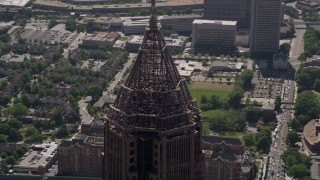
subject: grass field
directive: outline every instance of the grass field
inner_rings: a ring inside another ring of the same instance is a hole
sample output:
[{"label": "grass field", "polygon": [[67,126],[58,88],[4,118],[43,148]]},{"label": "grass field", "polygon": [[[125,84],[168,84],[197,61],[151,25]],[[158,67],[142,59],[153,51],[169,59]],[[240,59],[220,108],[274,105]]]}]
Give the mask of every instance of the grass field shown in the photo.
[{"label": "grass field", "polygon": [[[200,103],[202,95],[203,96],[207,96],[205,97],[209,98],[213,95],[217,95],[218,96],[222,99],[227,97],[228,95],[232,90],[234,86],[233,84],[228,84],[224,83],[222,84],[218,83],[206,82],[192,82],[194,83],[188,85],[189,90],[193,98],[195,98],[197,101],[198,106],[200,107],[201,103]],[[203,122],[203,134],[206,135],[210,135],[209,123],[207,122]],[[203,111],[202,114],[202,118],[205,119],[215,113],[216,110],[210,110],[208,111]]]},{"label": "grass field", "polygon": [[233,84],[229,84],[229,85],[225,83],[221,84],[216,82],[217,83],[205,82],[193,82],[192,84],[188,85],[189,90],[193,98],[196,98],[198,105],[200,105],[201,96],[205,96],[209,98],[213,95],[216,95],[220,97],[220,98],[224,98],[228,96],[228,95],[232,90],[234,85]]}]

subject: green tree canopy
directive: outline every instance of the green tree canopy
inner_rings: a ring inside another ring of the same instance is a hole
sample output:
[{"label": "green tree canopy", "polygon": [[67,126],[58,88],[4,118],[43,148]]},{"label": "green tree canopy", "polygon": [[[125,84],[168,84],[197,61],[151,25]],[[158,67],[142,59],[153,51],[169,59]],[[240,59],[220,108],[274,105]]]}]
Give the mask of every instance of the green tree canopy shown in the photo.
[{"label": "green tree canopy", "polygon": [[67,18],[66,25],[66,30],[73,32],[77,29],[77,23],[75,19],[71,18],[69,18],[68,20]]},{"label": "green tree canopy", "polygon": [[8,109],[10,114],[11,114],[16,117],[18,116],[25,115],[26,115],[28,110],[26,106],[21,103],[16,103],[18,104],[15,104],[11,107]]},{"label": "green tree canopy", "polygon": [[310,91],[303,91],[302,93],[298,94],[297,100],[295,105],[296,113],[297,115],[301,115],[300,114],[308,116],[313,119],[314,118],[318,118],[318,116],[320,112],[320,107],[319,100],[316,94]]},{"label": "green tree canopy", "polygon": [[295,142],[296,143],[300,140],[299,136],[296,131],[289,131],[287,137],[287,139],[286,140],[288,145],[292,147],[293,147],[295,146]]},{"label": "green tree canopy", "polygon": [[302,164],[296,164],[294,165],[288,169],[288,174],[295,178],[300,179],[304,178],[305,177],[310,175],[310,171],[307,167]]}]

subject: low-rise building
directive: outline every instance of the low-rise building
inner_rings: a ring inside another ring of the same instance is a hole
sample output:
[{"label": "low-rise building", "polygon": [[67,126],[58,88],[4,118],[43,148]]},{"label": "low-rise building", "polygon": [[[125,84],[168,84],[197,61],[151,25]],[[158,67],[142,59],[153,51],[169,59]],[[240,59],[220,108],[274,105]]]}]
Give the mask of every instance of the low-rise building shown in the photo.
[{"label": "low-rise building", "polygon": [[123,23],[121,19],[118,17],[113,17],[104,16],[100,17],[85,17],[78,23],[82,24],[86,24],[91,21],[96,24],[100,26],[103,30],[120,31],[122,31],[123,27]]},{"label": "low-rise building", "polygon": [[22,157],[20,162],[16,166],[15,164],[13,168],[15,172],[26,173],[38,174],[42,175],[47,172],[50,167],[56,162],[57,158],[56,153],[57,155],[57,149],[58,143],[56,142],[46,142],[40,145],[34,146],[33,146],[31,152],[28,152]]},{"label": "low-rise building", "polygon": [[116,41],[120,36],[117,32],[96,32],[92,35],[88,35],[83,38],[83,44],[89,45],[104,46],[113,46]]},{"label": "low-rise building", "polygon": [[302,66],[309,67],[313,66],[318,67],[320,67],[320,56],[314,56],[310,58],[309,58],[304,62],[301,64]]},{"label": "low-rise building", "polygon": [[207,71],[211,68],[208,66],[204,66],[203,67],[202,62],[193,61],[179,60],[175,60],[174,62],[177,68],[180,75],[181,76],[186,77],[190,77],[194,72],[198,72]]},{"label": "low-rise building", "polygon": [[266,119],[274,119],[275,117],[275,104],[270,102],[263,102],[262,105],[261,110],[262,108],[263,118]]},{"label": "low-rise building", "polygon": [[123,32],[128,35],[135,34],[141,34],[141,36],[144,32],[146,27],[149,23],[149,16],[138,16],[136,17],[121,17],[121,19],[123,23]]},{"label": "low-rise building", "polygon": [[320,121],[319,119],[315,119],[310,121],[304,126],[302,137],[302,141],[304,146],[304,149],[308,151],[311,154],[319,154],[320,150]]},{"label": "low-rise building", "polygon": [[[188,39],[188,38],[184,36],[172,35],[169,37],[165,37],[166,44],[170,50],[171,47],[171,49],[175,48],[177,50],[182,52]],[[130,36],[126,43],[126,50],[130,52],[137,52],[142,44],[144,36],[143,38],[143,36],[133,35],[134,36]]]},{"label": "low-rise building", "polygon": [[288,59],[288,55],[287,55],[283,53],[275,53],[273,56],[273,69],[278,69],[285,70],[287,69],[289,64]]},{"label": "low-rise building", "polygon": [[66,140],[62,141],[58,148],[58,160],[59,162],[58,167],[58,171],[59,175],[85,176],[88,177],[102,177],[102,159],[101,154],[104,150],[104,137],[96,137],[81,135],[81,136],[71,140]]},{"label": "low-rise building", "polygon": [[242,67],[243,67],[244,63],[240,62],[235,62],[219,61],[213,61],[211,66],[212,66],[210,70],[210,71],[214,72],[225,71],[223,72],[228,71],[241,71]]},{"label": "low-rise building", "polygon": [[297,1],[296,6],[299,9],[306,13],[314,13],[318,12],[320,8],[320,4],[319,1],[305,0],[299,0],[301,1]]},{"label": "low-rise building", "polygon": [[254,155],[248,151],[244,151],[244,146],[242,142],[238,139],[232,138],[226,138],[215,136],[203,136],[202,139],[203,148],[202,146],[203,154],[203,162],[202,166],[203,180],[210,180],[214,179],[227,180],[231,179],[236,180],[251,180],[254,176],[255,170]]},{"label": "low-rise building", "polygon": [[100,119],[95,119],[92,123],[88,124],[82,124],[81,127],[81,133],[89,136],[103,137],[104,133],[104,121],[103,121]]}]

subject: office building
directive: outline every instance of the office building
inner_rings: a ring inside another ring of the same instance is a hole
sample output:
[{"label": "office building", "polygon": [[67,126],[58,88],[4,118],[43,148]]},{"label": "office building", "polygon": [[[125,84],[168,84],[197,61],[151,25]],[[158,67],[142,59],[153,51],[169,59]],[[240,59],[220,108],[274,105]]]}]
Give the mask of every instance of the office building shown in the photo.
[{"label": "office building", "polygon": [[101,177],[102,173],[102,159],[101,154],[104,148],[104,144],[103,137],[97,137],[81,135],[71,140],[65,140],[61,142],[57,149],[58,153],[58,174],[61,175],[84,176],[87,177]]},{"label": "office building", "polygon": [[201,158],[202,152],[200,148],[201,138],[201,122],[200,111],[197,107],[195,102],[188,91],[186,83],[180,76],[167,47],[160,28],[157,23],[157,19],[155,5],[155,1],[152,0],[151,14],[148,27],[146,27],[144,39],[131,72],[125,83],[121,87],[114,104],[110,106],[105,125],[105,143],[103,177],[104,180],[195,180],[201,180]]},{"label": "office building", "polygon": [[214,51],[226,49],[234,49],[236,45],[236,41],[237,23],[236,21],[230,21],[208,20],[194,20],[192,28],[192,45],[194,49],[195,52],[210,51],[210,49],[214,49],[211,51]]},{"label": "office building", "polygon": [[102,46],[113,46],[115,42],[120,36],[117,32],[94,32],[94,34],[92,35],[86,35],[83,39],[83,44],[89,45]]},{"label": "office building", "polygon": [[192,31],[192,24],[195,19],[200,19],[201,17],[200,15],[192,14],[190,15],[173,15],[171,16],[165,15],[159,18],[162,28],[167,29],[165,28],[171,29],[176,32],[178,33],[182,33],[188,35],[190,35]]},{"label": "office building", "polygon": [[248,30],[250,29],[251,17],[251,10],[252,0],[204,0],[204,19],[217,20],[236,21],[238,22],[238,26],[240,29],[244,29]]},{"label": "office building", "polygon": [[281,6],[282,0],[253,0],[252,13],[252,18],[250,42],[250,51],[254,54],[261,52],[268,53],[273,53],[277,52],[279,47],[280,29],[281,22],[282,18]]}]

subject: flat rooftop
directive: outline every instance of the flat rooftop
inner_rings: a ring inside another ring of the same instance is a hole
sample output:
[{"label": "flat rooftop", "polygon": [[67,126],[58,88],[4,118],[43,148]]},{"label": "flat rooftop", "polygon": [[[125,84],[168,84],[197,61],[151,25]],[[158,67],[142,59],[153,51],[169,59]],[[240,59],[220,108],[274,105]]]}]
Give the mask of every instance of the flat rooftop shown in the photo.
[{"label": "flat rooftop", "polygon": [[34,147],[38,148],[43,150],[27,152],[22,158],[20,163],[19,164],[14,166],[14,169],[18,171],[21,170],[25,169],[25,170],[29,169],[30,170],[37,170],[37,168],[41,165],[45,167],[50,160],[56,153],[58,151],[56,151],[58,144],[59,143],[53,142],[46,142],[42,144]]},{"label": "flat rooftop", "polygon": [[208,20],[196,19],[192,22],[195,24],[208,24],[223,25],[230,25],[235,26],[237,23],[237,21],[229,21],[213,20]]},{"label": "flat rooftop", "polygon": [[30,0],[0,0],[0,5],[5,6],[13,6],[22,7],[26,5]]}]

